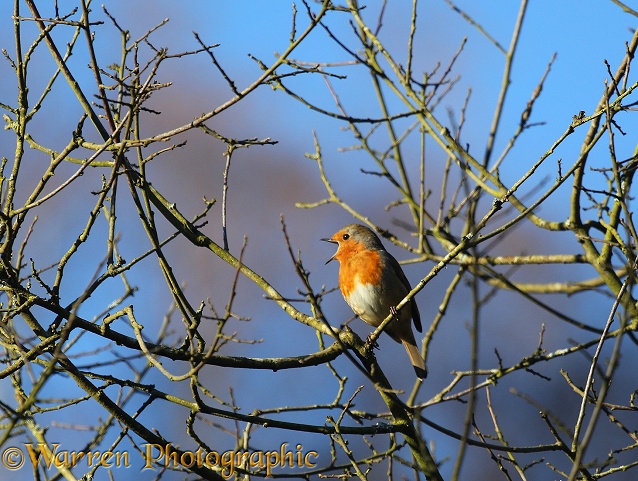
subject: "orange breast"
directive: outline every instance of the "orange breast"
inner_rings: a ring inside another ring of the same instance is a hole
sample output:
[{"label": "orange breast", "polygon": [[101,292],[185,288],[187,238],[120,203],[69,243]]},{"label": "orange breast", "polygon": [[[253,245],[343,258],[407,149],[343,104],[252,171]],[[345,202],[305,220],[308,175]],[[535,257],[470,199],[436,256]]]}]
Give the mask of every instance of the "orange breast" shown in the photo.
[{"label": "orange breast", "polygon": [[378,251],[374,250],[362,250],[347,256],[343,256],[339,259],[340,263],[339,280],[340,288],[345,298],[349,298],[355,287],[355,282],[377,285],[381,282],[382,274],[382,262]]}]

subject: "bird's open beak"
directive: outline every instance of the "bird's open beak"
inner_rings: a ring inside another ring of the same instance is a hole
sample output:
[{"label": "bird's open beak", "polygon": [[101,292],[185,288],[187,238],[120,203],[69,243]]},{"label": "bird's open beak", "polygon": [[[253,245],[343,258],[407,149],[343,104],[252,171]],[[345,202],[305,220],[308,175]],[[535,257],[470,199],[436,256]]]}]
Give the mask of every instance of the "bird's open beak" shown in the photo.
[{"label": "bird's open beak", "polygon": [[[338,242],[330,238],[322,238],[319,240],[326,242],[332,243],[334,244],[338,244]],[[335,251],[335,255],[334,255],[328,259],[325,264],[327,264],[333,260],[334,260],[336,253]]]}]

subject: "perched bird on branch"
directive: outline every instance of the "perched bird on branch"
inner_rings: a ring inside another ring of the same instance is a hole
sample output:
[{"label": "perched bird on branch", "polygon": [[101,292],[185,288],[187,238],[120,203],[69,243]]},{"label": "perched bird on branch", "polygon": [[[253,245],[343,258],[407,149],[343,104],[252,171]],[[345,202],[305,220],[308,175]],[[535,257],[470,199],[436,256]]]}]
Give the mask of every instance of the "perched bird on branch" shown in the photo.
[{"label": "perched bird on branch", "polygon": [[413,320],[417,331],[421,332],[422,328],[417,304],[413,298],[397,312],[396,306],[411,290],[408,280],[398,262],[384,247],[377,235],[370,228],[356,224],[349,224],[330,237],[321,240],[337,244],[337,251],[326,263],[336,259],[340,262],[339,279],[339,286],[345,300],[360,318],[371,326],[378,327],[391,312],[394,317],[384,330],[397,342],[403,343],[418,377],[424,379],[427,375],[427,370],[414,336],[411,323]]}]

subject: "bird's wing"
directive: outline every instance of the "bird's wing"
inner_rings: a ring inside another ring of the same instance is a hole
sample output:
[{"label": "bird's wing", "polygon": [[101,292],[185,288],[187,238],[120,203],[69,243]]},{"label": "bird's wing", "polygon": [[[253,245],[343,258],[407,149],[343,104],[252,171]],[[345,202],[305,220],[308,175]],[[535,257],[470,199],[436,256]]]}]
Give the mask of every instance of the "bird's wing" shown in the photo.
[{"label": "bird's wing", "polygon": [[[409,282],[397,260],[389,253],[384,250],[386,259],[395,272],[397,276],[401,281],[406,288],[408,293],[412,289]],[[410,300],[411,313],[414,324],[418,332],[422,332],[422,327],[419,310],[415,299],[413,296]]]}]

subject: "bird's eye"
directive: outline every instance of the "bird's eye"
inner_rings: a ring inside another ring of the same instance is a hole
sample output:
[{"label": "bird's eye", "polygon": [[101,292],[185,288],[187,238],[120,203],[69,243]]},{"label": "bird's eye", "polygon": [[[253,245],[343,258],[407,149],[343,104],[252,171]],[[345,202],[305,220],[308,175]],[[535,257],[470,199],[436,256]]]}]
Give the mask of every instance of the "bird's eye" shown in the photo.
[{"label": "bird's eye", "polygon": [[343,235],[342,239],[345,240],[349,239],[350,235],[346,233],[346,234]]}]

